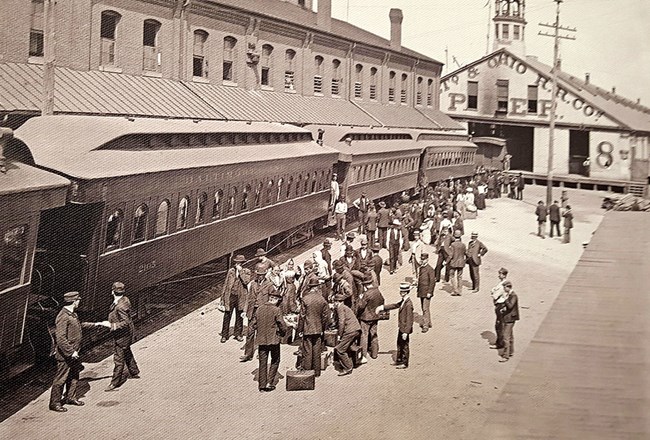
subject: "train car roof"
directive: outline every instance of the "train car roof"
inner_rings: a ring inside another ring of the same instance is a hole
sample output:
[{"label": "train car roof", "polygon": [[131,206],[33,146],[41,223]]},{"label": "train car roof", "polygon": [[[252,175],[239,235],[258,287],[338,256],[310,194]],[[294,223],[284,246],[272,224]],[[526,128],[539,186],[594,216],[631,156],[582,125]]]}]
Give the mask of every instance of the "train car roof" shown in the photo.
[{"label": "train car roof", "polygon": [[[328,147],[318,145],[307,130],[294,126],[274,123],[219,121],[208,120],[194,121],[190,120],[58,115],[32,118],[15,131],[15,137],[26,145],[37,165],[80,179],[96,179],[181,169],[324,155],[336,155],[337,151]],[[125,139],[133,139],[140,136],[191,135],[266,134],[297,134],[295,142],[289,141],[278,143],[244,143],[232,145],[220,145],[151,147],[144,145],[134,148],[120,146],[110,147]]]},{"label": "train car roof", "polygon": [[70,182],[69,180],[56,174],[33,167],[20,162],[10,161],[6,163],[6,173],[0,173],[0,196],[12,194],[19,194],[32,191],[41,191],[50,189],[55,190],[60,189],[65,193]]}]

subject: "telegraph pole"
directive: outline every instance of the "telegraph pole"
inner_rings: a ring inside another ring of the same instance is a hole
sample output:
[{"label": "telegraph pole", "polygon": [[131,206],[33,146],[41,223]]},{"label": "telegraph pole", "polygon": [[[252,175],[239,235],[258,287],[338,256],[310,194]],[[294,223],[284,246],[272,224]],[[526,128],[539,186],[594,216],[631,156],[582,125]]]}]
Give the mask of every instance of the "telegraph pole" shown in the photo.
[{"label": "telegraph pole", "polygon": [[557,81],[559,66],[559,39],[575,40],[575,37],[568,35],[560,35],[558,31],[576,32],[575,28],[564,27],[560,25],[560,5],[564,0],[552,0],[556,2],[556,18],[554,24],[539,23],[540,26],[546,27],[554,29],[554,33],[550,34],[539,31],[539,35],[546,36],[554,38],[554,54],[552,72],[552,91],[550,115],[549,132],[548,163],[548,173],[547,182],[546,201],[547,207],[551,204],[553,200],[552,190],[553,186],[553,165],[554,143],[554,136],[556,117],[557,95],[558,90]]},{"label": "telegraph pole", "polygon": [[43,92],[42,115],[52,115],[54,111],[55,66],[56,54],[56,7],[57,0],[45,0],[44,3],[43,31],[44,37],[44,55],[43,78]]}]

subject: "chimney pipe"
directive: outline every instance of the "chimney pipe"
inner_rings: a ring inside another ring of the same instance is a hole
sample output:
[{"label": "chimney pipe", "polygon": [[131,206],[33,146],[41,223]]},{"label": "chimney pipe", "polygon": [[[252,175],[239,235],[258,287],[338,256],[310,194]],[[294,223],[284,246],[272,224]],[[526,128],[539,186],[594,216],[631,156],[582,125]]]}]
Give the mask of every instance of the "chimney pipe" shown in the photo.
[{"label": "chimney pipe", "polygon": [[391,25],[391,29],[390,46],[392,50],[400,51],[401,49],[402,24],[403,18],[403,14],[401,9],[391,8],[389,14]]},{"label": "chimney pipe", "polygon": [[322,30],[327,32],[331,32],[332,12],[332,0],[319,0],[317,8],[317,27]]},{"label": "chimney pipe", "polygon": [[585,83],[588,84],[590,83],[590,73],[586,73],[585,76]]},{"label": "chimney pipe", "polygon": [[612,87],[612,92],[610,93],[615,94],[616,94],[616,87],[614,87],[616,86]]}]

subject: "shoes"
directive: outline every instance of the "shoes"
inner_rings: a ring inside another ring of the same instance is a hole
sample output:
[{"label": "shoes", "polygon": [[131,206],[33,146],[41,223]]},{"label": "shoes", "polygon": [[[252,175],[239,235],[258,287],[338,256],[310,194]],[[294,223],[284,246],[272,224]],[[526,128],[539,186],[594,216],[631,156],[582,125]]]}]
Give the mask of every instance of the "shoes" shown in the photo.
[{"label": "shoes", "polygon": [[429,331],[429,328],[428,327],[424,327],[423,329],[422,327],[422,333],[425,333]]},{"label": "shoes", "polygon": [[366,357],[364,356],[359,363],[362,365],[367,363],[368,361]]},{"label": "shoes", "polygon": [[139,379],[141,378],[139,374],[140,373],[132,375],[131,374],[130,379]]},{"label": "shoes", "polygon": [[389,365],[394,366],[399,366],[404,364],[401,362],[394,362]]},{"label": "shoes", "polygon": [[72,399],[68,398],[63,400],[63,403],[67,405],[82,406],[84,406],[84,402],[81,401],[77,399]]},{"label": "shoes", "polygon": [[245,356],[241,356],[240,358],[240,362],[247,362],[252,360],[252,357]]},{"label": "shoes", "polygon": [[499,359],[499,362],[503,363],[508,361],[510,359],[506,357],[501,357],[501,359]]},{"label": "shoes", "polygon": [[499,346],[495,344],[490,344],[489,348],[492,349],[500,349],[504,348],[503,346]]},{"label": "shoes", "polygon": [[473,292],[471,293],[479,293],[479,289],[475,289],[471,291]]},{"label": "shoes", "polygon": [[228,342],[227,341],[228,338],[224,337],[222,337],[220,341],[222,343]]},{"label": "shoes", "polygon": [[119,388],[116,386],[112,384],[111,384],[103,391],[107,392],[118,391]]},{"label": "shoes", "polygon": [[234,338],[239,342],[243,342],[244,340],[245,339],[241,336],[238,336]]},{"label": "shoes", "polygon": [[344,376],[352,374],[352,369],[348,370],[345,370],[339,373],[338,372],[338,376]]},{"label": "shoes", "polygon": [[452,293],[451,296],[461,296],[461,294],[459,293]]},{"label": "shoes", "polygon": [[270,391],[274,391],[276,388],[276,386],[272,385],[270,385],[266,387],[266,390],[270,392]]},{"label": "shoes", "polygon": [[393,275],[394,273],[394,271],[390,271],[390,274]]},{"label": "shoes", "polygon": [[404,369],[408,368],[408,365],[401,364],[401,365],[396,366],[396,369]]},{"label": "shoes", "polygon": [[60,404],[57,404],[49,406],[49,408],[51,411],[60,412],[67,412],[67,409],[65,408]]}]

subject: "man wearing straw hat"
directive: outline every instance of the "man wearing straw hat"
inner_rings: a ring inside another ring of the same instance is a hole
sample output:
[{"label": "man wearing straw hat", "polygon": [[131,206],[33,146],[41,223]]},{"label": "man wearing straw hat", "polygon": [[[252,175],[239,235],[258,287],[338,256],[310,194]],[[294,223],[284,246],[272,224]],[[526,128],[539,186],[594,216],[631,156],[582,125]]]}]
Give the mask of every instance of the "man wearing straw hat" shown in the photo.
[{"label": "man wearing straw hat", "polygon": [[408,369],[410,352],[409,347],[409,336],[413,331],[413,323],[414,309],[413,304],[408,295],[411,288],[411,283],[404,282],[400,284],[400,294],[402,298],[398,303],[381,305],[376,308],[375,313],[385,310],[390,310],[399,309],[398,320],[397,353],[396,361],[393,365],[398,369]]}]

